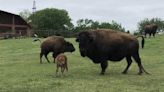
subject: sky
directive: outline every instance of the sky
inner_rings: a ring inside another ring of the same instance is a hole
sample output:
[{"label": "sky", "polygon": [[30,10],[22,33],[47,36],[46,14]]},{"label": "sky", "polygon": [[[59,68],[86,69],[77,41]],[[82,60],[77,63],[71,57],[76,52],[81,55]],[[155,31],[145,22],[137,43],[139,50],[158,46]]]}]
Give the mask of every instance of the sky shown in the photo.
[{"label": "sky", "polygon": [[[69,15],[71,18],[73,23],[76,24],[76,21],[79,19],[84,19],[86,18],[91,19],[95,21],[104,22],[110,22],[113,20],[122,25],[126,30],[130,30],[132,32],[136,30],[137,30],[137,23],[146,18],[150,18],[149,19],[156,17],[159,18],[164,19],[164,0],[36,0],[36,10],[40,10],[46,8],[53,8],[64,9],[68,11]],[[26,9],[30,10],[32,13],[33,1],[34,0],[0,0],[0,10],[2,10],[10,12],[16,14],[20,14],[18,13]]]}]

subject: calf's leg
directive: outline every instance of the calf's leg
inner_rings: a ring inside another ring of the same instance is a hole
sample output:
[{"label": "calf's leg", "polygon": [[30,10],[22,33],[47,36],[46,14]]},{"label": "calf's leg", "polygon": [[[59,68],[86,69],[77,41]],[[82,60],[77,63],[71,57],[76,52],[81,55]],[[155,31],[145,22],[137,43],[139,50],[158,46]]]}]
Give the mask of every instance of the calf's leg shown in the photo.
[{"label": "calf's leg", "polygon": [[61,68],[61,71],[62,75],[63,75],[65,68],[63,65]]},{"label": "calf's leg", "polygon": [[56,75],[57,75],[59,67],[57,64],[56,71]]}]

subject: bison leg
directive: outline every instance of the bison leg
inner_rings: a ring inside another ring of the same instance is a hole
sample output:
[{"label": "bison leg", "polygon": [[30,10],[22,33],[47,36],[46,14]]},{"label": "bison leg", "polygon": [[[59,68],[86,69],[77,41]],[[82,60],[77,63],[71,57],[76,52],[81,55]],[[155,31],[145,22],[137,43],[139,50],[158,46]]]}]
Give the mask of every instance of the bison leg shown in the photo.
[{"label": "bison leg", "polygon": [[142,68],[141,60],[138,53],[134,55],[133,56],[134,59],[138,65],[139,69],[139,73],[137,74],[141,75],[143,73]]},{"label": "bison leg", "polygon": [[50,63],[50,62],[47,56],[49,54],[47,53],[44,55],[48,63]]},{"label": "bison leg", "polygon": [[127,66],[123,72],[121,73],[126,74],[127,74],[127,70],[128,70],[132,62],[131,56],[127,56],[126,58],[127,62]]},{"label": "bison leg", "polygon": [[105,71],[108,65],[108,62],[107,61],[103,61],[102,60],[101,65],[102,70],[100,74],[103,75],[105,74]]},{"label": "bison leg", "polygon": [[58,73],[59,65],[57,65],[56,70],[56,76]]},{"label": "bison leg", "polygon": [[149,39],[151,37],[151,33],[149,33]]},{"label": "bison leg", "polygon": [[153,33],[153,37],[155,38],[155,33]]},{"label": "bison leg", "polygon": [[65,64],[65,68],[67,71],[68,73],[68,68],[67,64]]},{"label": "bison leg", "polygon": [[63,65],[61,68],[62,75],[63,75],[65,68]]},{"label": "bison leg", "polygon": [[41,53],[40,53],[40,64],[42,64],[42,56],[45,54]]},{"label": "bison leg", "polygon": [[57,56],[56,52],[55,54],[54,52],[53,55],[52,55],[54,59],[54,63],[55,63],[55,59]]},{"label": "bison leg", "polygon": [[52,55],[54,59],[54,64],[55,62],[55,58],[58,57],[56,56],[60,54],[60,52],[53,52],[53,55]]},{"label": "bison leg", "polygon": [[147,33],[145,32],[144,34],[146,39],[146,37]]}]

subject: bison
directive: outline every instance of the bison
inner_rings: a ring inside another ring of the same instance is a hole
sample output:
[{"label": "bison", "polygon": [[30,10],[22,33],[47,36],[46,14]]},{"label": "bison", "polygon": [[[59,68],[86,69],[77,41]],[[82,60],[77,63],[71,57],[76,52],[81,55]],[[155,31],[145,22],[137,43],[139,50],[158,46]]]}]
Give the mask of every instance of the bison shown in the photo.
[{"label": "bison", "polygon": [[156,24],[149,24],[151,25],[146,25],[144,28],[144,32],[145,38],[148,33],[149,35],[150,38],[152,34],[154,38],[158,27]]},{"label": "bison", "polygon": [[[126,74],[128,69],[130,66],[132,62],[132,60],[131,58],[132,56],[138,65],[139,69],[139,73],[137,73],[141,75],[144,72],[148,74],[150,73],[146,72],[141,62],[141,60],[139,54],[139,43],[136,37],[133,36],[129,34],[121,32],[110,30],[112,29],[97,29],[99,30],[89,31],[84,31],[79,33],[76,39],[76,40],[79,44],[79,48],[81,56],[84,57],[86,56],[90,58],[93,62],[101,65],[102,70],[100,74],[104,75],[106,69],[108,65],[108,60],[115,62],[120,61],[124,58],[126,58],[127,64],[125,70],[121,73]],[[142,35],[142,48],[144,45],[144,38]]]},{"label": "bison", "polygon": [[40,59],[40,63],[42,63],[42,56],[44,55],[47,61],[50,63],[49,58],[48,60],[47,55],[50,53],[48,52],[53,52],[53,58],[56,58],[57,55],[61,53],[68,52],[74,52],[75,50],[75,49],[72,43],[68,42],[63,38],[65,37],[57,36],[49,36],[51,37],[47,37],[42,43],[41,46]]},{"label": "bison", "polygon": [[63,54],[65,53],[63,53],[59,54],[55,59],[56,65],[57,65],[56,72],[57,75],[59,68],[61,68],[61,70],[62,76],[63,74],[65,70],[65,68],[68,72],[68,68],[67,61],[68,63],[66,55]]}]

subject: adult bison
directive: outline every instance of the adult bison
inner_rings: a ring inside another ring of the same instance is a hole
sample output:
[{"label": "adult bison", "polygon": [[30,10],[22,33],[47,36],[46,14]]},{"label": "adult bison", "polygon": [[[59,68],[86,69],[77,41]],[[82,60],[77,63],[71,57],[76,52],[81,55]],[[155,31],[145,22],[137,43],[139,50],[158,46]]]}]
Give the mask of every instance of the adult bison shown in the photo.
[{"label": "adult bison", "polygon": [[[139,68],[139,73],[137,74],[141,74],[144,72],[148,74],[149,73],[145,71],[141,62],[141,60],[139,54],[139,44],[137,38],[129,34],[120,32],[113,31],[109,29],[98,29],[100,30],[90,31],[86,31],[79,33],[76,39],[77,42],[79,42],[79,48],[81,56],[83,57],[87,56],[88,57],[95,63],[101,64],[101,68],[102,68],[101,74],[104,74],[106,69],[108,65],[108,60],[116,62],[121,60],[124,58],[126,58],[127,62],[127,66],[123,72],[121,73],[126,74],[128,69],[130,66],[132,62],[132,60],[131,58],[132,56],[137,63]],[[142,45],[144,45],[144,38],[142,35]]]},{"label": "adult bison", "polygon": [[154,38],[158,27],[156,24],[148,24],[150,25],[146,25],[144,28],[144,32],[145,38],[148,33],[149,35],[150,38],[152,34]]},{"label": "adult bison", "polygon": [[75,49],[73,45],[72,44],[72,43],[65,41],[65,39],[63,37],[59,36],[49,36],[51,37],[47,37],[42,43],[41,46],[40,59],[40,63],[42,63],[42,56],[44,55],[48,62],[50,63],[50,62],[47,57],[47,56],[49,52],[53,52],[53,56],[55,59],[57,55],[61,53],[67,52],[71,52],[75,51]]}]

